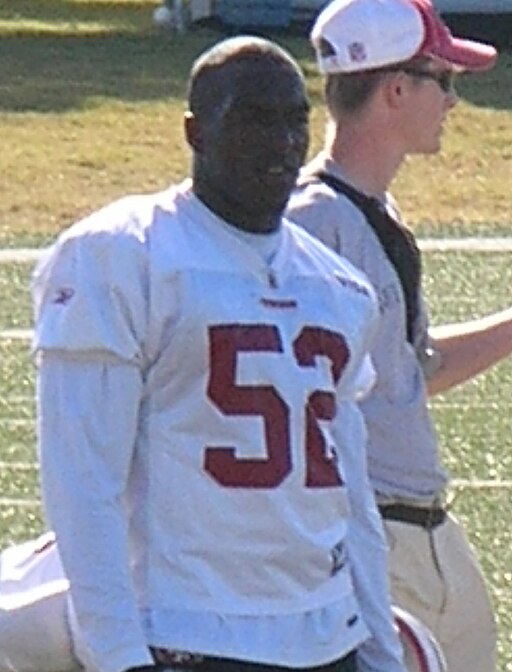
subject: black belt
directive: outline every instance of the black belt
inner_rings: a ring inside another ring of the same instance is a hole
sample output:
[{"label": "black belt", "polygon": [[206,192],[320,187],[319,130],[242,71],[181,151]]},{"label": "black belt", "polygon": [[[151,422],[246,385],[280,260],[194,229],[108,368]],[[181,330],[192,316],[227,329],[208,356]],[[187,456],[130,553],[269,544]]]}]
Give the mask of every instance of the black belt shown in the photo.
[{"label": "black belt", "polygon": [[419,526],[427,530],[433,529],[440,525],[445,521],[447,513],[445,509],[439,506],[427,507],[416,506],[399,503],[394,504],[387,504],[379,505],[378,508],[383,519],[396,521]]},{"label": "black belt", "polygon": [[[210,657],[205,657],[203,664],[199,666],[198,672],[291,672],[292,668],[278,665],[254,663],[229,659]],[[355,650],[343,658],[331,662],[323,665],[302,668],[296,672],[356,672],[357,667]],[[194,670],[198,668],[191,668]]]},{"label": "black belt", "polygon": [[[219,657],[201,656],[194,656],[194,662],[175,663],[168,665],[158,663],[152,668],[157,672],[164,672],[164,670],[175,670],[179,672],[294,672],[357,672],[357,664],[356,651],[354,650],[342,658],[321,665],[297,669],[279,665],[257,663]],[[144,672],[149,672],[150,666]]]}]

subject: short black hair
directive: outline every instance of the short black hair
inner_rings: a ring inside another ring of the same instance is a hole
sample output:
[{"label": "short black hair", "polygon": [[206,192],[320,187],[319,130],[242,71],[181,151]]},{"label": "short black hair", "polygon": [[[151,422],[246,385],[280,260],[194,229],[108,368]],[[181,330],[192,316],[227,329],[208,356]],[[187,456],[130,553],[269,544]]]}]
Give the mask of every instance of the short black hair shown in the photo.
[{"label": "short black hair", "polygon": [[228,83],[224,75],[228,67],[245,62],[266,62],[273,61],[297,74],[299,78],[304,79],[301,70],[291,55],[284,49],[274,42],[255,36],[238,36],[221,41],[198,57],[192,67],[189,78],[187,98],[190,111],[196,114],[207,116],[222,103],[228,94]]}]

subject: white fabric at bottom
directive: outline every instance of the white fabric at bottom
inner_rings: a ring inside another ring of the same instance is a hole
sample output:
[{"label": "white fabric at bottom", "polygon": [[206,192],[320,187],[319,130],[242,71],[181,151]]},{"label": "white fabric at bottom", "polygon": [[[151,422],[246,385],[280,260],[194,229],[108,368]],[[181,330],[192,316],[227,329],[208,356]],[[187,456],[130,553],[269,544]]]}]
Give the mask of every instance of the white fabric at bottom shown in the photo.
[{"label": "white fabric at bottom", "polygon": [[52,543],[52,536],[50,532],[36,540],[4,550],[0,557],[0,672],[74,672],[82,668],[74,655],[68,621],[68,582],[64,577],[56,545]]},{"label": "white fabric at bottom", "polygon": [[492,672],[496,667],[496,629],[491,602],[475,555],[460,525],[452,515],[448,515],[446,522],[429,532],[418,526],[394,521],[383,521],[390,548],[390,576],[393,601],[421,620],[431,631],[441,646],[446,659],[449,672]]}]

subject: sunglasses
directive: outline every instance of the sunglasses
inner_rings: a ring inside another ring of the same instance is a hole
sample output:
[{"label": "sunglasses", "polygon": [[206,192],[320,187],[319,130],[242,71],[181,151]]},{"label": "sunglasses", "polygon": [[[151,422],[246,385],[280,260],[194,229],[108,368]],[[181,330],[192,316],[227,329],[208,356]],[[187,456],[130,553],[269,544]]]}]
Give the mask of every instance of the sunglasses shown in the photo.
[{"label": "sunglasses", "polygon": [[423,79],[430,79],[436,82],[440,88],[445,93],[452,93],[455,88],[455,81],[456,73],[450,70],[444,70],[436,72],[432,71],[409,68],[401,68],[400,70],[412,77]]}]

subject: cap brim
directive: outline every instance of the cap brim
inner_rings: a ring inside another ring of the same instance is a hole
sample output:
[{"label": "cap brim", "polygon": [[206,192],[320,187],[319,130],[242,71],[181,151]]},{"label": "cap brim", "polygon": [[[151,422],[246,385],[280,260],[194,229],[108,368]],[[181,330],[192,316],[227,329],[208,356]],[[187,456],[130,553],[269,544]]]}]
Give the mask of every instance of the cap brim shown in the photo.
[{"label": "cap brim", "polygon": [[497,57],[497,51],[493,46],[486,44],[466,39],[456,38],[452,36],[449,42],[444,43],[440,49],[433,55],[450,63],[457,69],[472,71],[484,71],[492,68],[496,61]]}]

